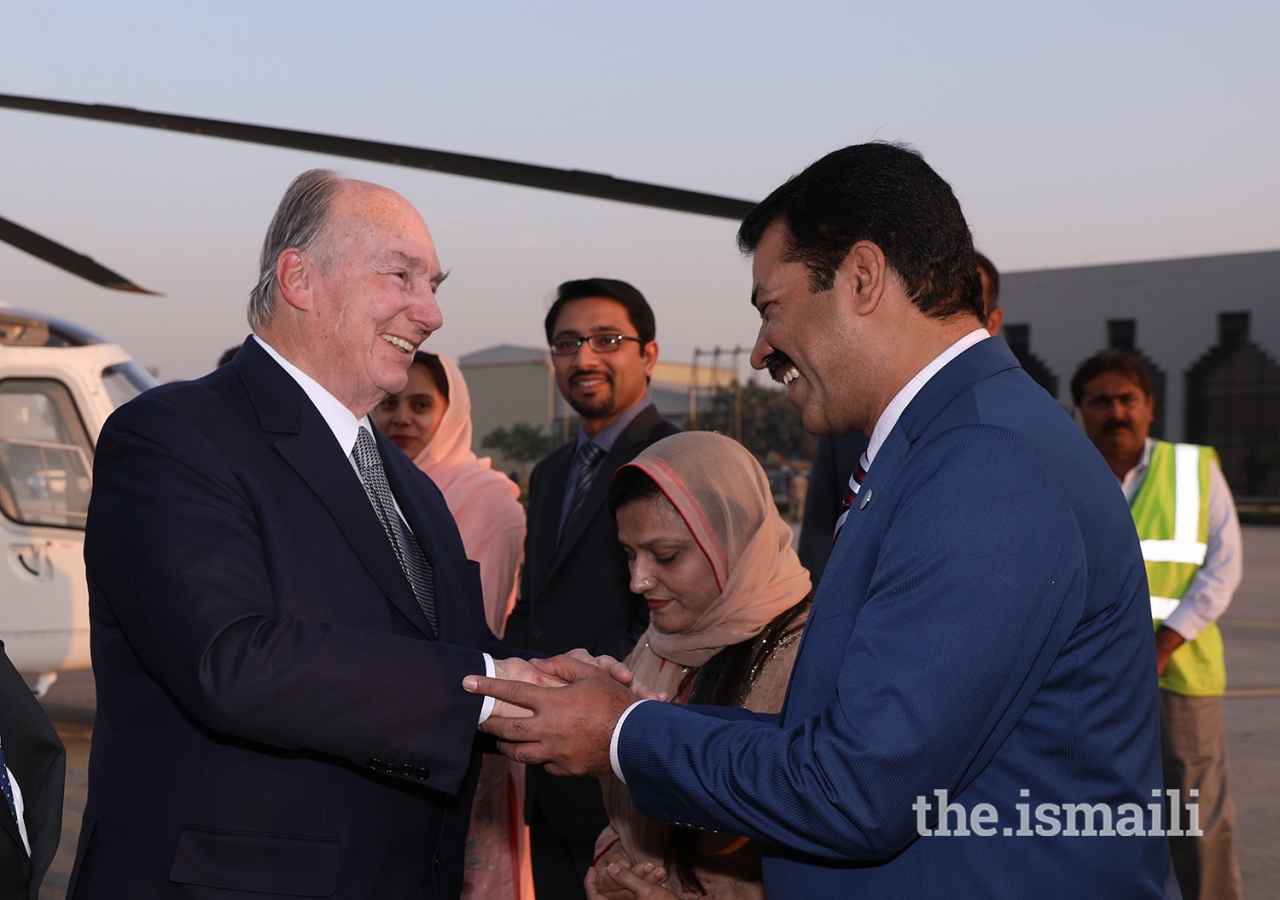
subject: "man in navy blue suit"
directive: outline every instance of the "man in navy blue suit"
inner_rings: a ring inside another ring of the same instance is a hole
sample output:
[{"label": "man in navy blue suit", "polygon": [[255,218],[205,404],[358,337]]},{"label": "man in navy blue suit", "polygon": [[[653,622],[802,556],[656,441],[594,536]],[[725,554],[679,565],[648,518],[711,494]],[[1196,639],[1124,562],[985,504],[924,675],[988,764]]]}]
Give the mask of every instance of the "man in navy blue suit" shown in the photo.
[{"label": "man in navy blue suit", "polygon": [[[637,807],[651,818],[750,837],[763,845],[766,894],[777,898],[1160,897],[1169,864],[1163,824],[1154,650],[1142,556],[1125,502],[1105,464],[1058,405],[1021,370],[1005,343],[982,329],[982,297],[970,233],[950,187],[911,149],[876,142],[831,153],[776,190],[745,219],[738,241],[753,258],[752,304],[762,320],[752,362],[785,386],[811,434],[868,433],[869,446],[851,481],[836,543],[819,587],[780,716],[639,701],[570,659],[546,664],[573,683],[557,692],[470,676],[466,685],[534,710],[534,717],[486,722],[512,757],[574,774],[613,772],[628,784]],[[613,872],[623,887],[637,883],[628,872]]]},{"label": "man in navy blue suit", "polygon": [[451,515],[437,488],[370,424],[366,414],[387,394],[403,390],[415,348],[442,324],[434,294],[443,277],[427,226],[408,201],[389,190],[317,170],[300,175],[286,193],[264,243],[261,278],[248,308],[253,333],[230,362],[198,381],[160,386],[117,410],[99,436],[85,547],[98,700],[85,813],[69,896],[94,899],[216,897],[457,898],[461,892],[464,843],[479,765],[476,726],[490,710],[458,684],[470,672],[515,677],[530,667],[495,639],[485,623],[478,564],[468,561]]}]

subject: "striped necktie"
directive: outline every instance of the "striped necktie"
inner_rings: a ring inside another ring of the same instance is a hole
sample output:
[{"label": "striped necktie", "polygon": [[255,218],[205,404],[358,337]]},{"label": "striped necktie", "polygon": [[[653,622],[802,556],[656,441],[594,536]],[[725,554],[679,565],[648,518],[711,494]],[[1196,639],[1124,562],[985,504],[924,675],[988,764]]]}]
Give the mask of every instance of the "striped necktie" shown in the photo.
[{"label": "striped necktie", "polygon": [[429,623],[433,637],[439,638],[434,595],[434,579],[432,567],[425,557],[416,538],[398,514],[375,441],[367,429],[361,426],[351,455],[357,466],[362,484],[386,532],[398,561],[412,588],[413,592]]},{"label": "striped necktie", "polygon": [[866,476],[866,470],[870,465],[865,453],[860,458],[850,478],[840,505],[840,511],[833,538],[837,537],[847,518],[849,512]]},{"label": "striped necktie", "polygon": [[577,454],[579,469],[569,512],[565,519],[561,532],[561,536],[584,504],[587,495],[593,483],[596,469],[600,461],[605,456],[605,450],[589,440],[579,449]]}]

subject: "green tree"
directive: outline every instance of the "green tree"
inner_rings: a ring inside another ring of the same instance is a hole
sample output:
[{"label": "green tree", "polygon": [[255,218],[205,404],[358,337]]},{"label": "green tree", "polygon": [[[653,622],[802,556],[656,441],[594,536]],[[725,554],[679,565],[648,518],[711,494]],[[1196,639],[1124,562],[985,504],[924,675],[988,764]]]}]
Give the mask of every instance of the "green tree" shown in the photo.
[{"label": "green tree", "polygon": [[[815,449],[815,439],[804,430],[800,412],[790,404],[785,390],[749,382],[741,386],[741,443],[761,460],[771,451],[786,459],[811,459]],[[735,405],[738,386],[732,385],[717,389],[711,400],[711,410],[699,416],[699,425],[705,430],[715,431],[735,437]]]},{"label": "green tree", "polygon": [[560,442],[555,436],[544,434],[542,428],[525,423],[516,423],[509,429],[499,426],[484,437],[481,444],[482,448],[494,450],[502,454],[510,461],[520,463],[536,462],[558,447]]}]

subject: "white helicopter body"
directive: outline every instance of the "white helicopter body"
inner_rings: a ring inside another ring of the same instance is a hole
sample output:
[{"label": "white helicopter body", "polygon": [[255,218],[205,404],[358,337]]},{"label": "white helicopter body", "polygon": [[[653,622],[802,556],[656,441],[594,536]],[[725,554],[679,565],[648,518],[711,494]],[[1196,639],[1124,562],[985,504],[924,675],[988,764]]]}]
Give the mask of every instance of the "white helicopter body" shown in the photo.
[{"label": "white helicopter body", "polygon": [[106,419],[117,406],[157,383],[124,350],[66,322],[5,307],[0,310],[0,537],[4,558],[0,563],[0,638],[11,661],[20,672],[38,676],[37,692],[43,693],[61,671],[90,668],[88,596],[83,557],[85,516],[91,488],[93,446]]}]

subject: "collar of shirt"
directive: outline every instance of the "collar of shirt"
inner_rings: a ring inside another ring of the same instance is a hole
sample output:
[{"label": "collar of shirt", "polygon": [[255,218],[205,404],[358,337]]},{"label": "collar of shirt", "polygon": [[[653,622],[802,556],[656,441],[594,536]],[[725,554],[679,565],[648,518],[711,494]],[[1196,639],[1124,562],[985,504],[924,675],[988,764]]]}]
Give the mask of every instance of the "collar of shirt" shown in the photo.
[{"label": "collar of shirt", "polygon": [[255,334],[254,338],[279,365],[287,372],[306,394],[328,425],[346,456],[350,457],[356,443],[359,427],[364,426],[373,434],[373,427],[367,416],[357,419],[345,405],[313,379],[282,356],[271,346]]},{"label": "collar of shirt", "polygon": [[652,401],[646,392],[634,405],[603,429],[593,438],[588,436],[584,430],[580,429],[575,447],[575,452],[588,442],[592,442],[608,453],[618,438],[629,426],[639,414],[652,405]]},{"label": "collar of shirt", "polygon": [[1144,479],[1154,448],[1154,442],[1149,436],[1144,443],[1144,450],[1137,464],[1120,480],[1121,486],[1127,500],[1132,502]]},{"label": "collar of shirt", "polygon": [[979,327],[957,340],[929,363],[906,384],[889,403],[875,424],[864,456],[863,469],[867,470],[902,414],[917,394],[940,370],[966,350],[991,336],[984,328]]}]

